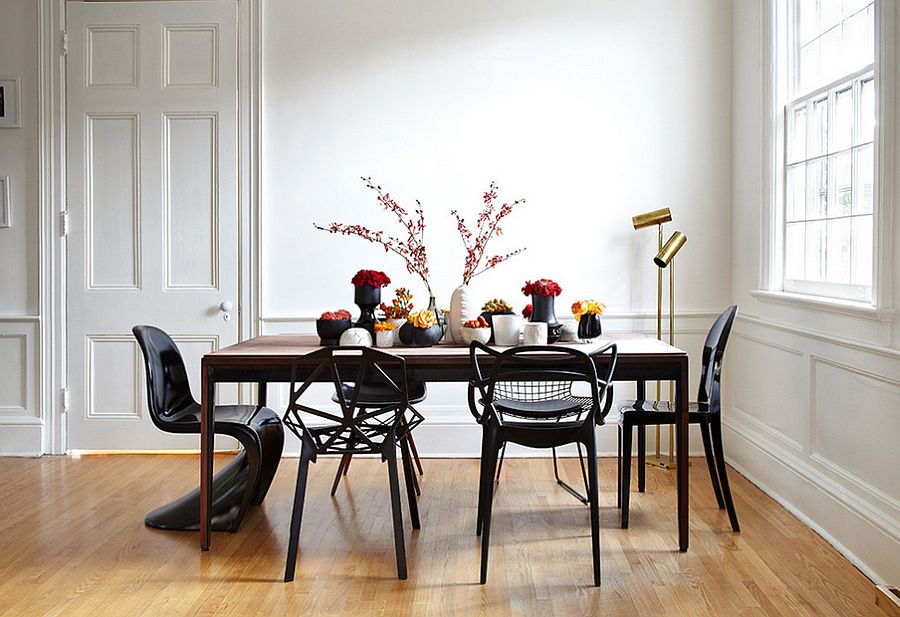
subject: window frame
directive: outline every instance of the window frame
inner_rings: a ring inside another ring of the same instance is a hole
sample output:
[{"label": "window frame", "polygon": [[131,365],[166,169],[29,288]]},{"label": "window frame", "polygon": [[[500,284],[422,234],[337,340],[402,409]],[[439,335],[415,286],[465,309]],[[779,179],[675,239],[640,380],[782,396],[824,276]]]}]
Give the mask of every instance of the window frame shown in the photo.
[{"label": "window frame", "polygon": [[[760,299],[770,299],[777,293],[785,300],[811,300],[818,304],[831,303],[844,307],[855,306],[865,311],[890,308],[892,301],[891,291],[893,166],[893,91],[894,7],[892,2],[874,0],[874,62],[867,67],[789,100],[792,60],[797,54],[790,35],[792,0],[764,0],[766,15],[763,30],[763,66],[769,70],[763,76],[764,147],[763,156],[763,199],[764,203],[760,269]],[[788,111],[798,102],[826,94],[871,72],[875,81],[875,130],[873,146],[873,231],[871,300],[855,300],[847,295],[827,295],[831,284],[823,282],[818,290],[816,284],[786,285],[785,258],[785,239]]]}]

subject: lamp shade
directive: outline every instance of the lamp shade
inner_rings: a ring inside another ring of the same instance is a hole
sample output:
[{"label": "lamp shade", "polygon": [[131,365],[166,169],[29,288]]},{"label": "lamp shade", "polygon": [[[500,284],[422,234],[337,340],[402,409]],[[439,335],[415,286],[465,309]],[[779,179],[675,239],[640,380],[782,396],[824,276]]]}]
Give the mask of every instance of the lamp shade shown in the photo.
[{"label": "lamp shade", "polygon": [[650,226],[670,222],[672,221],[672,217],[669,207],[656,210],[650,211],[633,216],[632,219],[634,229],[637,230]]},{"label": "lamp shade", "polygon": [[654,263],[661,268],[666,268],[687,241],[687,236],[680,231],[675,231],[670,237],[659,252],[654,258]]}]

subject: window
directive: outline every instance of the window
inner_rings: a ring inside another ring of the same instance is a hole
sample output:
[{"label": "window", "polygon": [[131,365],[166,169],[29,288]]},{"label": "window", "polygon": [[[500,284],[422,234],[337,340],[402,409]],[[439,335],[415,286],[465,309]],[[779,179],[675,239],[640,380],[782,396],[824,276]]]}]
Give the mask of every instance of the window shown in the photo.
[{"label": "window", "polygon": [[784,112],[783,228],[783,290],[873,303],[875,180],[876,82],[875,67],[875,8],[873,0],[792,0],[788,12],[786,102]]}]

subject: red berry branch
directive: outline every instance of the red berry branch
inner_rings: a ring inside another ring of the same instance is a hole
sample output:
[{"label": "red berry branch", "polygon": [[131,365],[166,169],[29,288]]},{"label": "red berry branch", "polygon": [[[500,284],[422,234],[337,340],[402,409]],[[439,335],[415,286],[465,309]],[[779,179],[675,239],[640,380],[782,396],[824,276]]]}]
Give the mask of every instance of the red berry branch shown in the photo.
[{"label": "red berry branch", "polygon": [[487,243],[494,235],[501,236],[503,231],[499,223],[512,212],[514,207],[525,202],[525,199],[518,199],[511,203],[504,203],[497,209],[495,202],[498,196],[498,187],[495,182],[491,182],[489,190],[483,194],[483,206],[476,220],[476,226],[474,231],[470,230],[463,219],[456,210],[451,211],[457,222],[457,227],[466,250],[466,254],[463,277],[463,283],[468,284],[472,278],[498,265],[525,250],[521,248],[505,254],[494,255],[485,259],[485,251]]},{"label": "red berry branch", "polygon": [[373,231],[364,226],[332,222],[326,227],[313,223],[315,228],[334,234],[356,236],[382,246],[386,252],[393,252],[405,260],[407,271],[421,278],[427,289],[430,296],[433,296],[429,281],[429,271],[427,263],[427,253],[424,240],[425,221],[421,203],[416,199],[417,206],[412,216],[391,197],[389,193],[383,192],[382,187],[374,184],[370,177],[362,177],[363,183],[377,194],[377,200],[384,209],[394,214],[398,221],[405,231],[406,239],[387,235],[382,231]]}]

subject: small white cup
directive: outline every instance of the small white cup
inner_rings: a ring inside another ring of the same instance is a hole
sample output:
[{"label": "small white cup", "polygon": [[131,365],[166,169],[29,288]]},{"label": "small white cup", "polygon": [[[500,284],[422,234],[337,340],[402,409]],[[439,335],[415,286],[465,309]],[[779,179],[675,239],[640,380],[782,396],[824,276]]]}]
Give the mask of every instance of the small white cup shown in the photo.
[{"label": "small white cup", "polygon": [[524,327],[524,345],[546,345],[548,340],[547,327],[547,322],[527,322]]},{"label": "small white cup", "polygon": [[520,317],[517,315],[493,315],[492,320],[495,344],[499,346],[513,346],[518,345],[520,328]]}]

